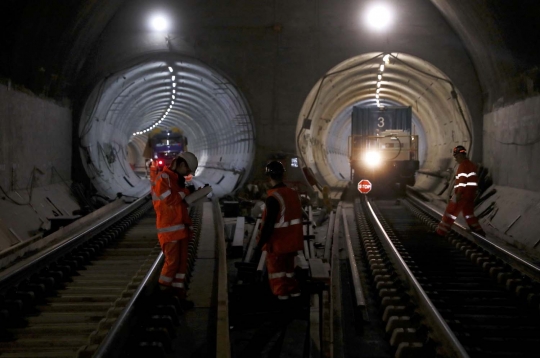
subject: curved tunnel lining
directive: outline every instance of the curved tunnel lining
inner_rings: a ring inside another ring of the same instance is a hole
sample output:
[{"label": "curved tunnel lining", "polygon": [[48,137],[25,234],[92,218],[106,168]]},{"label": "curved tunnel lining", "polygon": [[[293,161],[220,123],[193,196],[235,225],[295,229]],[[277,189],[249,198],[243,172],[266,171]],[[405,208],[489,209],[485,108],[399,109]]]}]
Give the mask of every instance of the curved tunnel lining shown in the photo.
[{"label": "curved tunnel lining", "polygon": [[244,182],[251,168],[255,149],[255,132],[252,115],[247,102],[236,86],[221,73],[194,59],[167,55],[161,55],[144,61],[125,70],[120,71],[100,81],[89,97],[83,110],[79,130],[81,154],[85,168],[94,185],[101,194],[113,197],[120,191],[125,195],[140,195],[148,190],[148,181],[139,177],[131,168],[144,168],[144,160],[139,153],[143,153],[151,130],[178,128],[183,131],[189,142],[188,150],[195,153],[199,159],[199,168],[196,173],[196,182],[202,184],[207,183],[213,186],[214,192],[217,196],[228,194]]},{"label": "curved tunnel lining", "polygon": [[[463,97],[444,73],[431,64],[413,56],[394,52],[385,58],[385,53],[369,53],[344,61],[329,71],[312,89],[305,102],[299,117],[297,127],[298,149],[306,166],[311,169],[316,179],[322,186],[326,185],[333,189],[334,194],[347,185],[349,178],[343,179],[344,171],[348,174],[350,170],[348,155],[348,139],[350,135],[350,116],[343,114],[351,111],[354,105],[376,106],[378,99],[380,105],[387,106],[392,105],[411,106],[413,110],[413,117],[417,119],[417,133],[424,149],[423,169],[432,170],[443,170],[445,160],[440,159],[449,157],[448,147],[456,143],[462,143],[470,147],[472,135],[472,120]],[[381,72],[381,64],[385,65]]]}]

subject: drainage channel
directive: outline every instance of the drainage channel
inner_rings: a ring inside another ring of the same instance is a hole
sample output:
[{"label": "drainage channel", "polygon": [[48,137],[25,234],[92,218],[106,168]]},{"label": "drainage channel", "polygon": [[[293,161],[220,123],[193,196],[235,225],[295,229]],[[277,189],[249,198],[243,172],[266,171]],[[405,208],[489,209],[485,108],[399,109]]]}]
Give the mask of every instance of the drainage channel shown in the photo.
[{"label": "drainage channel", "polygon": [[[151,268],[156,269],[156,262],[161,252],[155,233],[155,215],[150,201],[145,203],[113,225],[91,238],[84,238],[80,244],[71,243],[72,249],[51,261],[41,257],[35,261],[42,266],[34,270],[28,265],[28,276],[18,280],[16,285],[7,288],[2,281],[3,290],[0,299],[0,311],[2,315],[2,323],[0,329],[0,357],[93,357],[100,351],[100,345],[107,337],[107,343],[113,341],[108,334],[111,328],[117,326],[119,317],[127,319],[122,313],[126,307],[133,304],[134,294],[142,292],[139,287]],[[167,330],[178,306],[173,304],[156,303],[144,313],[146,322],[154,327],[147,332],[145,340],[136,342],[147,346],[159,340]],[[200,210],[195,210],[192,214],[196,228],[190,251],[190,267],[193,266],[196,239],[199,224]],[[159,351],[165,349],[164,343],[160,343]],[[140,309],[137,314],[142,315]]]},{"label": "drainage channel", "polygon": [[374,284],[379,293],[381,306],[388,336],[397,356],[490,357],[535,357],[540,340],[540,323],[538,305],[538,283],[504,264],[501,260],[454,233],[445,239],[435,235],[432,229],[433,223],[418,215],[408,202],[396,201],[384,201],[370,202],[365,198],[355,200],[355,207],[357,220],[368,215],[372,238],[363,233],[363,243]]}]

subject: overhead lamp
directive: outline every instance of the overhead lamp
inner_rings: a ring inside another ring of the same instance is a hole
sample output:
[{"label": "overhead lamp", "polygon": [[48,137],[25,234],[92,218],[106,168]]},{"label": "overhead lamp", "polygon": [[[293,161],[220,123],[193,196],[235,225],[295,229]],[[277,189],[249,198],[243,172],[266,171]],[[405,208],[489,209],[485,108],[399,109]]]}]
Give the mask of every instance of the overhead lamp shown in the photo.
[{"label": "overhead lamp", "polygon": [[175,81],[175,76],[173,74],[172,79],[172,81]]},{"label": "overhead lamp", "polygon": [[165,16],[164,16],[160,14],[156,14],[150,18],[150,25],[154,30],[159,31],[165,31],[169,28],[169,23]]},{"label": "overhead lamp", "polygon": [[175,99],[175,95],[172,95],[172,99]]},{"label": "overhead lamp", "polygon": [[376,94],[376,98],[378,99],[379,98],[379,94]]},{"label": "overhead lamp", "polygon": [[175,87],[176,87],[176,83],[173,83],[172,86]]},{"label": "overhead lamp", "polygon": [[378,83],[377,81],[377,88],[380,88],[381,84],[380,80]]},{"label": "overhead lamp", "polygon": [[171,106],[170,106],[171,108],[173,104],[174,106],[174,101],[171,101]]},{"label": "overhead lamp", "polygon": [[377,88],[376,92],[377,94],[380,93],[380,88]]},{"label": "overhead lamp", "polygon": [[382,74],[378,74],[378,79],[379,81],[382,80]]},{"label": "overhead lamp", "polygon": [[383,72],[385,67],[384,64],[381,64],[380,67],[380,72]]},{"label": "overhead lamp", "polygon": [[176,92],[174,88],[172,92],[174,94]]},{"label": "overhead lamp", "polygon": [[168,68],[171,73],[173,72],[173,71],[172,67],[169,66]]},{"label": "overhead lamp", "polygon": [[390,54],[386,54],[383,58],[383,62],[386,62],[384,63],[389,64],[390,60]]},{"label": "overhead lamp", "polygon": [[365,13],[365,21],[368,26],[373,29],[377,31],[383,31],[389,28],[392,22],[393,18],[393,13],[392,9],[388,5],[381,3],[374,5],[367,9]]}]

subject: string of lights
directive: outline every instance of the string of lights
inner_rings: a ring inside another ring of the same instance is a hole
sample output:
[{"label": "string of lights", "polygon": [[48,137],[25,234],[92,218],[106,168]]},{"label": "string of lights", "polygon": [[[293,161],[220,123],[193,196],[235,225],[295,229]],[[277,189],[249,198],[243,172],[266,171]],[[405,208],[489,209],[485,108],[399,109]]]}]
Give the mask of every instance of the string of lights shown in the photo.
[{"label": "string of lights", "polygon": [[391,55],[387,54],[383,56],[382,63],[378,68],[376,86],[376,91],[375,96],[376,104],[379,108],[384,106],[380,103],[381,98],[381,94],[382,84],[383,74],[385,69],[385,65],[387,66],[390,62],[390,56]]},{"label": "string of lights", "polygon": [[133,136],[141,135],[146,133],[150,131],[160,124],[161,124],[163,120],[165,120],[167,116],[173,107],[176,97],[176,76],[173,74],[174,72],[173,68],[169,66],[168,71],[172,74],[171,81],[172,86],[171,99],[168,107],[164,112],[162,116],[150,126],[140,131],[133,133]]}]

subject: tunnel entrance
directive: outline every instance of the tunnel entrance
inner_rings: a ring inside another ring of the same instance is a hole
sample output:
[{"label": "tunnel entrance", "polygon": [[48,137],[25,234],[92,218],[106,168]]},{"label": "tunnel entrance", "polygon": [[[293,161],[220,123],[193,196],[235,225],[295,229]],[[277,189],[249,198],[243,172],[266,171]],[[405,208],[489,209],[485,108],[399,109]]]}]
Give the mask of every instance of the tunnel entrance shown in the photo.
[{"label": "tunnel entrance", "polygon": [[137,64],[112,74],[99,81],[88,98],[82,112],[79,128],[80,155],[87,174],[99,193],[111,198],[120,192],[125,195],[140,196],[149,189],[148,179],[138,176],[135,170],[144,171],[144,149],[152,132],[180,128],[189,142],[189,150],[199,158],[199,166],[194,177],[196,183],[212,185],[216,196],[226,195],[243,184],[251,168],[255,150],[255,130],[251,111],[243,95],[233,83],[221,72],[195,59],[171,54],[163,54],[140,60]]},{"label": "tunnel entrance", "polygon": [[310,92],[304,103],[297,122],[297,148],[304,166],[308,168],[321,187],[329,186],[332,198],[338,198],[343,188],[350,183],[351,173],[350,158],[351,114],[355,106],[382,108],[396,106],[412,107],[412,123],[411,134],[419,136],[418,155],[420,163],[420,170],[438,170],[444,166],[440,163],[450,157],[449,146],[456,142],[464,144],[468,149],[472,149],[472,119],[462,95],[446,75],[432,64],[414,56],[401,53],[368,53],[346,60],[333,68],[317,82]]}]

